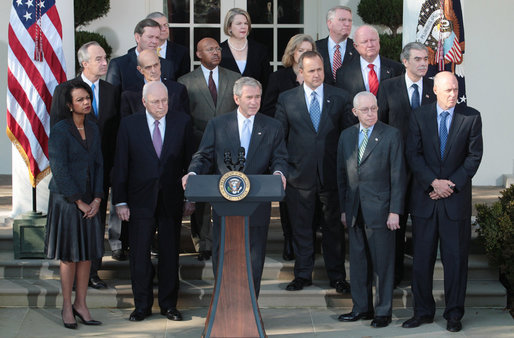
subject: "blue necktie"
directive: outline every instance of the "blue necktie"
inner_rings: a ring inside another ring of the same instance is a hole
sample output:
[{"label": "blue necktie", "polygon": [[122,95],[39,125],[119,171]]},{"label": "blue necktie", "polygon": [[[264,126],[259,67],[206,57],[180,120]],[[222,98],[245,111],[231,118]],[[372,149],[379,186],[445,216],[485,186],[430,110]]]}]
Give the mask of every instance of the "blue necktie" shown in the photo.
[{"label": "blue necktie", "polygon": [[448,131],[446,125],[447,117],[449,116],[449,112],[444,110],[441,114],[441,119],[439,128],[440,146],[440,151],[441,159],[443,159],[444,155],[445,148],[448,136]]},{"label": "blue necktie", "polygon": [[250,121],[249,119],[245,119],[243,125],[241,135],[240,144],[241,142],[241,147],[245,147],[245,158],[247,157],[249,149],[250,140],[251,138]]},{"label": "blue necktie", "polygon": [[93,98],[92,96],[92,105],[94,114],[97,118],[98,114],[97,109],[97,105],[95,91],[95,85],[94,82],[91,86]]},{"label": "blue necktie", "polygon": [[419,107],[420,105],[420,98],[417,84],[412,84],[412,86],[411,86],[414,90],[414,91],[411,98],[411,106],[413,110]]},{"label": "blue necktie", "polygon": [[318,103],[316,92],[312,92],[311,97],[312,95],[312,98],[309,110],[311,120],[316,131],[317,133],[319,127],[321,112],[319,102]]}]

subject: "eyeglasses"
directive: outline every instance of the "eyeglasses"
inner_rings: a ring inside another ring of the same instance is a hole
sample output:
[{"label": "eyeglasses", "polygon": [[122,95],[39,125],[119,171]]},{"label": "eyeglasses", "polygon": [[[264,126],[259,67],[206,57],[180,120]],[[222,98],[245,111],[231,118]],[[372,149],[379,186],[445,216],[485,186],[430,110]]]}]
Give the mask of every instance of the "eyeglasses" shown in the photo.
[{"label": "eyeglasses", "polygon": [[361,108],[363,109],[359,108],[355,108],[358,110],[363,113],[368,113],[372,112],[374,113],[378,111],[378,107],[376,106],[371,106],[373,107]]},{"label": "eyeglasses", "polygon": [[209,53],[220,52],[222,51],[222,48],[220,47],[212,47],[210,48],[202,50]]}]

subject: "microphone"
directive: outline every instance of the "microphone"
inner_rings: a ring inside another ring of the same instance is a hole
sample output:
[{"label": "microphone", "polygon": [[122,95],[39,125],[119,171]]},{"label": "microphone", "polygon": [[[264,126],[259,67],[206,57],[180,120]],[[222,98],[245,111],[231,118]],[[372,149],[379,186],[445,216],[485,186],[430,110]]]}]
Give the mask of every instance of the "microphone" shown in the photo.
[{"label": "microphone", "polygon": [[240,147],[238,153],[238,161],[237,166],[238,164],[238,169],[236,170],[240,171],[244,168],[245,162],[245,149],[244,147]]},{"label": "microphone", "polygon": [[224,162],[226,166],[229,170],[229,171],[233,171],[234,170],[233,167],[232,156],[229,150],[227,148],[224,153]]}]

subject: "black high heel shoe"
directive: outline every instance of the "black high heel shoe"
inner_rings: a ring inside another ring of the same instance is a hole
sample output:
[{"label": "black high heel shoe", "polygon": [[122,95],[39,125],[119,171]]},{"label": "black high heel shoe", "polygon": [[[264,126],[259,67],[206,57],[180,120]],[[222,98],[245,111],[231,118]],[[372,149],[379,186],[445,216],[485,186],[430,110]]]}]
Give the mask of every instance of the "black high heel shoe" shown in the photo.
[{"label": "black high heel shoe", "polygon": [[96,320],[92,320],[86,321],[81,314],[77,311],[76,311],[74,307],[72,307],[73,313],[74,315],[79,317],[79,319],[84,323],[82,324],[89,325],[100,325],[103,323],[101,322]]},{"label": "black high heel shoe", "polygon": [[63,314],[63,310],[61,310],[61,316],[63,323],[64,327],[68,329],[77,329],[77,322],[72,323],[68,323],[64,322]]}]

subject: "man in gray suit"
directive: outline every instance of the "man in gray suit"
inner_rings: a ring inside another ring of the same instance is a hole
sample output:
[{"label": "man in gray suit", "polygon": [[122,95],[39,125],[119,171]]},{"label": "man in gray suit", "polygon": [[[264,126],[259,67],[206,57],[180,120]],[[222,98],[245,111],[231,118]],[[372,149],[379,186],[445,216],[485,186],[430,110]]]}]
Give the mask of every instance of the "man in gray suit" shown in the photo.
[{"label": "man in gray suit", "polygon": [[[375,96],[369,92],[361,92],[355,95],[353,113],[358,118],[359,123],[343,131],[339,140],[337,158],[337,166],[339,197],[341,210],[341,220],[344,226],[348,228],[349,238],[351,289],[353,307],[352,312],[339,316],[339,321],[355,321],[361,319],[370,319],[374,316],[371,326],[376,328],[387,326],[391,321],[394,274],[395,242],[395,230],[399,229],[399,214],[403,212],[404,197],[406,184],[405,164],[403,157],[403,141],[400,132],[396,129],[378,121],[378,108]],[[372,282],[375,282],[376,292],[375,308],[373,312]],[[371,269],[373,278],[369,278]]]},{"label": "man in gray suit", "polygon": [[[262,85],[256,80],[249,77],[243,77],[234,84],[234,99],[238,105],[238,109],[213,119],[208,123],[198,151],[194,155],[188,170],[188,174],[183,177],[182,182],[185,189],[189,175],[196,174],[223,174],[229,171],[225,164],[225,154],[228,150],[232,155],[232,161],[235,162],[240,147],[245,148],[246,159],[243,170],[246,175],[272,174],[281,176],[284,189],[286,185],[287,163],[287,153],[282,129],[280,123],[274,119],[265,115],[256,113],[259,111],[262,91]],[[271,203],[265,201],[259,205],[254,213],[250,215],[250,250],[253,279],[256,295],[259,296],[260,284],[265,258],[266,244],[271,212]],[[220,235],[220,218],[213,212],[213,268],[216,275]]]},{"label": "man in gray suit", "polygon": [[[237,107],[232,97],[232,92],[235,81],[240,78],[240,74],[218,66],[221,61],[221,49],[217,41],[211,38],[204,38],[198,42],[196,55],[201,60],[201,66],[189,73],[179,78],[178,82],[186,86],[189,97],[190,112],[192,116],[195,140],[195,151],[202,138],[207,123],[214,117],[233,111]],[[196,203],[196,208],[191,218],[191,236],[197,252],[199,252],[198,260],[202,261],[210,258],[212,245],[211,236],[211,211],[209,203]]]}]

